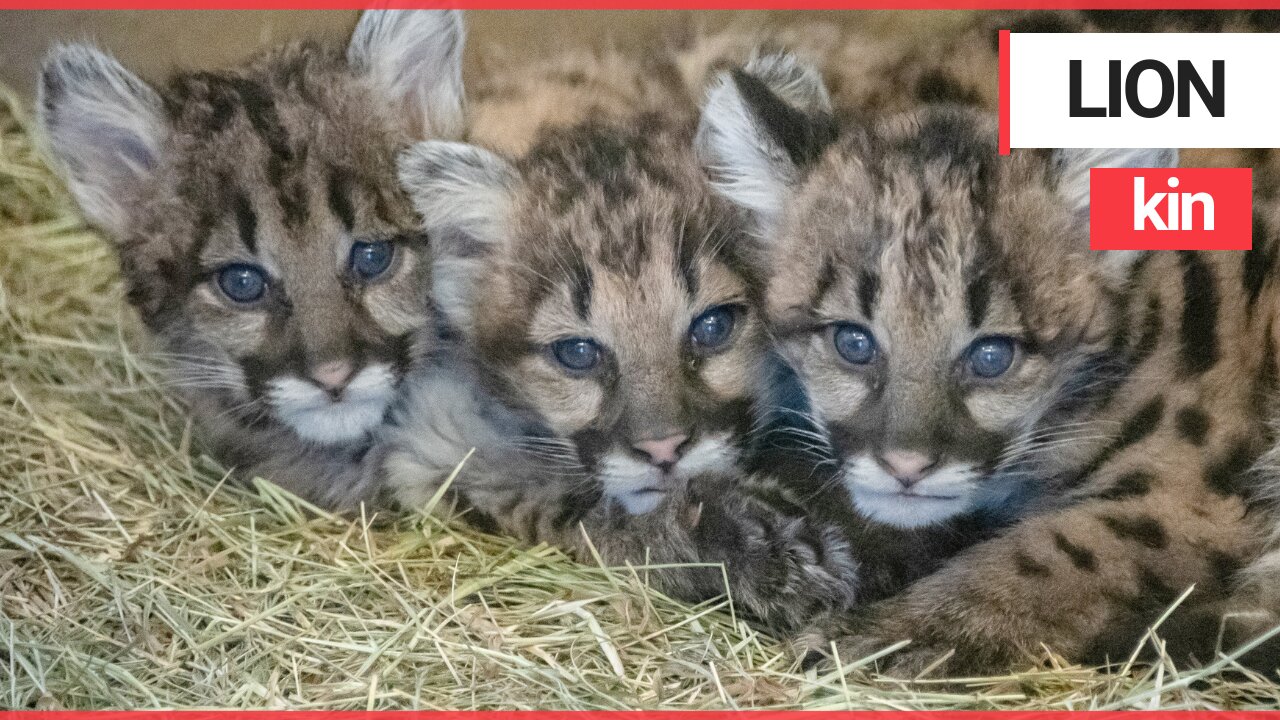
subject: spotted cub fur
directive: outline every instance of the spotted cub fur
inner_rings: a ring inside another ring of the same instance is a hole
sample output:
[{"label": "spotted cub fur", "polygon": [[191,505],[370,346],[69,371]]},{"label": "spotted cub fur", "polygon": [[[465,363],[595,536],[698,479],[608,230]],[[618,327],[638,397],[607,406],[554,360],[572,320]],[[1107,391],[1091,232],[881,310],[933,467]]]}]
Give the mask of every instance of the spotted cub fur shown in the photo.
[{"label": "spotted cub fur", "polygon": [[545,134],[522,158],[510,160],[472,145],[432,141],[415,147],[401,161],[401,174],[436,244],[435,299],[468,358],[454,367],[473,373],[464,381],[415,383],[386,445],[389,483],[403,505],[427,506],[467,447],[476,447],[451,488],[475,522],[535,542],[553,542],[591,562],[596,552],[609,563],[703,563],[702,567],[654,573],[658,583],[677,596],[702,600],[724,592],[724,574],[706,563],[725,563],[732,593],[742,608],[774,626],[791,626],[820,608],[847,607],[857,596],[857,563],[840,528],[810,519],[769,479],[743,480],[757,437],[753,431],[771,404],[769,377],[774,368],[762,313],[763,285],[741,222],[730,206],[712,193],[692,152],[694,118],[643,113],[625,124],[591,122]]},{"label": "spotted cub fur", "polygon": [[[1231,596],[1217,603],[1209,603],[1174,618],[1185,637],[1176,638],[1176,649],[1205,655],[1206,651],[1250,649],[1239,657],[1239,661],[1271,676],[1280,666],[1280,635],[1275,634],[1280,625],[1280,516],[1275,509],[1280,496],[1280,443],[1275,442],[1280,432],[1280,408],[1273,384],[1265,386],[1272,394],[1269,410],[1271,446],[1244,477],[1259,499],[1253,506],[1254,512],[1266,512],[1270,520],[1264,552],[1239,571]],[[1273,188],[1255,187],[1254,256],[1257,260],[1244,268],[1250,310],[1260,299],[1280,295],[1280,280],[1275,275],[1274,264],[1280,244],[1280,197]],[[1280,313],[1272,317],[1270,335],[1265,351],[1268,362],[1273,362],[1274,349],[1280,346]]]},{"label": "spotted cub fur", "polygon": [[[371,11],[362,18],[349,48],[303,44],[273,49],[230,71],[181,73],[154,88],[93,48],[72,45],[50,53],[41,82],[41,115],[52,153],[87,217],[110,235],[118,248],[131,299],[159,340],[212,452],[242,477],[266,476],[322,505],[344,508],[375,498],[372,465],[362,461],[408,370],[421,365],[431,344],[433,318],[427,303],[426,238],[417,229],[417,218],[393,181],[393,156],[413,139],[457,136],[463,129],[460,66],[463,35],[459,13]],[[471,139],[515,151],[525,149],[539,129],[596,117],[626,117],[641,107],[691,113],[708,68],[750,55],[754,33],[692,33],[686,41],[641,53],[571,49],[547,58],[505,62],[479,75],[467,123]]]},{"label": "spotted cub fur", "polygon": [[[465,360],[451,367],[472,377],[449,379],[440,373],[413,385],[385,443],[388,481],[404,504],[421,508],[441,499],[442,481],[464,458],[462,448],[475,447],[448,490],[475,522],[535,542],[551,542],[589,561],[703,565],[654,571],[653,582],[679,597],[701,601],[729,589],[739,608],[776,629],[795,628],[822,610],[847,608],[894,591],[979,535],[970,528],[900,530],[864,523],[831,475],[825,438],[800,423],[764,423],[770,410],[804,417],[804,411],[777,397],[763,322],[762,250],[744,218],[711,192],[694,152],[693,120],[643,114],[626,124],[588,123],[546,135],[523,159],[511,161],[472,146],[438,142],[419,145],[402,160],[401,173],[438,244],[436,302],[456,328]],[[805,108],[830,107],[817,74],[788,55],[765,55],[743,71]],[[652,442],[674,435],[666,458]],[[770,441],[765,426],[785,439]]]},{"label": "spotted cub fur", "polygon": [[87,218],[107,234],[118,253],[130,301],[152,331],[214,454],[246,478],[264,476],[325,506],[348,506],[374,497],[376,487],[365,478],[348,479],[349,464],[361,459],[405,375],[424,360],[433,344],[428,296],[430,264],[418,216],[396,180],[395,155],[416,139],[457,136],[463,127],[460,67],[463,33],[458,12],[366,12],[346,49],[307,43],[275,48],[235,70],[179,73],[162,85],[151,86],[96,49],[79,45],[56,48],[46,60],[39,87],[39,117],[54,159]]},{"label": "spotted cub fur", "polygon": [[1173,154],[1162,151],[1075,151],[996,153],[994,122],[977,111],[932,107],[870,125],[849,120],[830,143],[829,117],[805,116],[749,77],[739,75],[717,88],[701,146],[724,194],[740,205],[769,245],[773,271],[766,297],[769,315],[839,456],[842,478],[856,505],[875,520],[902,526],[933,525],[974,511],[1013,522],[1009,530],[964,552],[898,596],[820,627],[812,637],[820,649],[833,639],[846,661],[908,638],[912,646],[888,659],[891,672],[913,673],[954,651],[940,666],[957,673],[999,669],[1041,657],[1045,646],[1073,661],[1127,657],[1144,627],[1191,586],[1191,604],[1227,593],[1238,568],[1259,552],[1265,513],[1250,512],[1252,493],[1243,473],[1266,445],[1265,401],[1275,381],[1275,243],[1264,237],[1251,253],[1128,253],[1088,251],[1087,180],[1089,167],[1173,165]]}]

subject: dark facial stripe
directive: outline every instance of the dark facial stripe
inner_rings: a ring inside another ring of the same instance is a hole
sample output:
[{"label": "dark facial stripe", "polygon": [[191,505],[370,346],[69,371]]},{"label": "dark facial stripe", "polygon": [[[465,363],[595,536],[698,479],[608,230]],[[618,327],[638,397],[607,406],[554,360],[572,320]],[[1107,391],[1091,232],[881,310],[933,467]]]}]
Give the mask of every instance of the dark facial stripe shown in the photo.
[{"label": "dark facial stripe", "polygon": [[257,254],[257,240],[256,233],[258,220],[247,196],[240,192],[236,197],[234,202],[237,227],[239,236],[242,243],[251,253]]},{"label": "dark facial stripe", "polygon": [[864,318],[868,320],[872,319],[878,297],[880,284],[878,275],[870,271],[864,271],[861,276],[858,289],[859,306]]},{"label": "dark facial stripe", "polygon": [[989,274],[981,272],[969,283],[966,293],[967,308],[970,327],[975,328],[980,327],[985,319],[989,304],[991,291]]},{"label": "dark facial stripe", "polygon": [[817,308],[830,290],[834,283],[836,278],[835,266],[833,261],[830,257],[826,257],[818,274],[813,293],[808,304],[809,308]]},{"label": "dark facial stripe", "polygon": [[[697,295],[700,285],[699,276],[696,267],[696,258],[692,256],[686,257],[682,251],[677,259],[678,267],[677,269],[683,282],[688,296],[692,297]],[[682,246],[691,244],[689,243],[682,243]]]},{"label": "dark facial stripe", "polygon": [[1199,446],[1204,444],[1211,424],[1210,418],[1200,407],[1190,406],[1179,410],[1175,417],[1175,424],[1180,436],[1189,443]]},{"label": "dark facial stripe", "polygon": [[275,106],[275,101],[270,91],[258,82],[237,77],[224,77],[223,82],[227,83],[239,97],[243,111],[256,132],[272,153],[286,160],[292,159],[292,154],[289,144],[289,135],[281,122]]},{"label": "dark facial stripe", "polygon": [[571,291],[574,308],[580,319],[587,321],[590,316],[593,285],[593,276],[584,261],[574,268],[571,280],[572,285]]},{"label": "dark facial stripe", "polygon": [[306,218],[306,187],[299,177],[289,177],[289,168],[298,168],[305,164],[305,153],[296,154],[291,146],[289,134],[278,113],[272,91],[260,82],[241,77],[221,76],[209,73],[197,73],[175,86],[172,99],[168,100],[175,115],[184,112],[187,105],[198,107],[199,103],[184,103],[182,99],[196,95],[212,109],[208,123],[209,131],[215,133],[225,129],[238,114],[243,114],[267,150],[266,171],[269,184],[275,188],[286,224],[294,228]]},{"label": "dark facial stripe", "polygon": [[1216,328],[1218,302],[1217,291],[1210,268],[1198,254],[1192,251],[1180,251],[1180,258],[1183,270],[1184,302],[1180,335],[1180,356],[1183,372],[1188,375],[1199,375],[1214,366],[1219,356]]},{"label": "dark facial stripe", "polygon": [[610,447],[610,439],[607,434],[599,430],[588,428],[574,433],[570,437],[578,453],[580,462],[589,469],[595,468],[598,464],[600,459]]},{"label": "dark facial stripe", "polygon": [[305,169],[305,152],[296,165],[292,174],[287,173],[287,164],[278,156],[269,157],[267,164],[267,174],[269,183],[276,188],[278,202],[284,217],[284,223],[291,228],[297,228],[303,225],[308,215],[307,189],[302,176]]},{"label": "dark facial stripe", "polygon": [[1129,516],[1107,515],[1099,518],[1118,539],[1135,542],[1151,549],[1162,549],[1168,546],[1168,537],[1163,525],[1155,518],[1145,515]]},{"label": "dark facial stripe", "polygon": [[[306,192],[302,178],[297,176],[306,162],[305,146],[301,154],[295,154],[290,144],[290,137],[277,112],[273,96],[264,86],[252,81],[233,78],[227,80],[239,95],[245,115],[269,152],[266,168],[269,182],[275,187],[286,225],[297,227],[303,223],[307,214]],[[294,169],[295,177],[286,177],[289,167]]]},{"label": "dark facial stripe", "polygon": [[1077,569],[1092,572],[1096,570],[1096,557],[1091,550],[1071,543],[1061,532],[1054,532],[1055,545],[1059,551],[1063,552]]},{"label": "dark facial stripe", "polygon": [[330,170],[328,186],[328,204],[330,209],[349,233],[355,227],[355,214],[351,200],[352,180],[350,175],[346,170],[335,167]]},{"label": "dark facial stripe", "polygon": [[[201,207],[197,214],[194,224],[192,237],[193,241],[186,254],[185,270],[190,276],[191,284],[203,279],[202,258],[205,249],[210,241],[218,219],[217,213],[209,207]],[[189,289],[189,285],[182,288],[184,291]]]}]

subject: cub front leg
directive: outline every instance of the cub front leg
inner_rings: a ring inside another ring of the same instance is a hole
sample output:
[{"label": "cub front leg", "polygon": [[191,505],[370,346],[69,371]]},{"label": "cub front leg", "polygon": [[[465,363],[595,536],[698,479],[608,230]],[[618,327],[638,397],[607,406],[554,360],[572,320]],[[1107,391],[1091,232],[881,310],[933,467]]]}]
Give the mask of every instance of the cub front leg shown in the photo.
[{"label": "cub front leg", "polygon": [[581,562],[594,563],[597,553],[606,565],[686,565],[652,570],[645,574],[663,591],[687,601],[702,601],[725,594],[726,587],[740,609],[776,629],[793,630],[821,612],[851,607],[859,590],[858,565],[844,529],[836,522],[808,512],[773,477],[731,473],[701,475],[670,491],[653,512],[632,515],[604,494],[600,482],[585,470],[528,452],[511,441],[520,431],[499,412],[482,413],[483,402],[465,382],[455,381],[443,370],[420,381],[382,441],[380,465],[389,494],[407,508],[426,508],[450,476],[449,497],[473,524],[488,531],[514,536],[528,543],[545,543],[563,548]]},{"label": "cub front leg", "polygon": [[[770,481],[730,475],[710,475],[693,478],[685,488],[672,489],[654,511],[633,515],[605,496],[594,477],[559,473],[506,454],[497,442],[485,444],[460,467],[448,494],[474,525],[487,531],[514,536],[530,544],[544,543],[562,548],[582,563],[595,563],[597,554],[606,565],[668,566],[645,573],[658,589],[686,601],[699,602],[729,593],[739,609],[771,628],[791,632],[822,612],[852,607],[859,590],[858,563],[842,526],[806,512]],[[399,444],[383,464],[402,505],[424,508],[465,455],[468,444],[455,437],[423,443],[423,424],[417,424],[414,445]]]},{"label": "cub front leg", "polygon": [[597,554],[605,564],[667,566],[644,573],[657,588],[678,598],[698,602],[728,593],[742,612],[774,630],[793,631],[822,613],[851,608],[859,595],[859,566],[843,528],[806,514],[769,483],[725,475],[695,477],[687,488],[671,491],[653,512],[633,515],[624,511],[621,506],[597,495],[592,498],[566,496],[556,499],[544,494],[505,508],[509,529],[530,542],[546,542],[566,549],[581,562],[594,562]]},{"label": "cub front leg", "polygon": [[696,555],[701,561],[722,564],[731,594],[737,606],[775,630],[793,631],[825,612],[851,609],[862,596],[861,565],[857,548],[851,544],[846,527],[824,519],[797,503],[771,477],[739,478],[729,476],[709,477],[695,478],[685,494],[672,496],[669,503],[698,511],[686,533]]},{"label": "cub front leg", "polygon": [[1000,536],[973,547],[899,595],[853,616],[836,617],[817,624],[802,636],[810,651],[826,652],[832,641],[843,662],[853,662],[901,641],[911,641],[905,650],[889,655],[880,665],[889,674],[908,678],[931,666],[940,674],[997,672],[1043,660],[1047,648],[1073,662],[1121,661],[1141,642],[1144,629],[1193,585],[1192,602],[1224,593],[1231,579],[1223,569],[1236,567],[1257,550],[1257,531],[1245,520],[1241,500],[1207,493],[1202,496],[1153,495],[1128,501],[1094,500],[1024,521]]}]

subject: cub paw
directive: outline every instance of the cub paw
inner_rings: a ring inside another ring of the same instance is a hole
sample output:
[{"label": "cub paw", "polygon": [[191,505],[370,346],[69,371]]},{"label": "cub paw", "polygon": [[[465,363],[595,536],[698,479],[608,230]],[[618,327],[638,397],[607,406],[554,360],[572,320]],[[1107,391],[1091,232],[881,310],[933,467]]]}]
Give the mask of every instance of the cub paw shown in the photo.
[{"label": "cub paw", "polygon": [[866,666],[887,677],[909,680],[925,674],[935,677],[946,673],[953,653],[945,649],[912,643],[906,638],[893,638],[879,632],[871,623],[855,614],[847,614],[843,616],[827,615],[803,630],[794,642],[794,650],[801,659],[801,669],[835,669],[837,656],[841,667]]},{"label": "cub paw", "polygon": [[775,518],[771,527],[757,535],[758,546],[744,548],[741,573],[751,578],[758,605],[775,610],[766,618],[774,627],[789,629],[800,627],[821,614],[846,611],[854,606],[859,596],[860,580],[859,565],[843,535],[830,528],[812,524],[805,519]]}]

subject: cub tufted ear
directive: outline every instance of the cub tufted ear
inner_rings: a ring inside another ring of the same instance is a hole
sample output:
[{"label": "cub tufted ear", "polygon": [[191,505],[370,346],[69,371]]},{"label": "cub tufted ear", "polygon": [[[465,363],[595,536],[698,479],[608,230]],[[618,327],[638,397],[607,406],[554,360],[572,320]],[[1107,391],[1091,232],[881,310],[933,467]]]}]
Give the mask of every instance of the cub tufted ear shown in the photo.
[{"label": "cub tufted ear", "polygon": [[786,190],[799,179],[802,170],[817,159],[835,137],[835,124],[831,114],[831,101],[817,69],[784,52],[756,58],[743,68],[720,75],[709,90],[695,142],[697,153],[719,192],[754,215],[763,232],[778,220]]},{"label": "cub tufted ear", "polygon": [[[1159,148],[1149,149],[1127,149],[1057,149],[1053,151],[1052,160],[1057,182],[1057,193],[1074,213],[1078,221],[1088,226],[1090,202],[1090,168],[1175,168],[1178,163],[1178,149]],[[1122,281],[1128,277],[1130,268],[1143,256],[1144,251],[1095,251],[1105,271],[1113,280]]]},{"label": "cub tufted ear", "polygon": [[403,114],[415,139],[433,137],[456,138],[462,134],[464,127],[464,102],[461,69],[465,32],[461,11],[452,10],[370,10],[361,15],[348,49],[348,62],[355,71],[366,74],[370,79],[375,91],[388,107],[377,111]]},{"label": "cub tufted ear", "polygon": [[74,44],[55,47],[44,59],[37,90],[37,116],[49,153],[87,219],[117,238],[127,228],[130,218],[129,204],[139,188],[155,171],[169,127],[159,94],[110,56],[90,46]]},{"label": "cub tufted ear", "polygon": [[415,145],[399,156],[399,179],[421,216],[431,241],[433,254],[433,293],[437,304],[453,325],[465,331],[471,328],[471,305],[476,301],[486,264],[502,243],[517,176],[515,169],[507,160],[477,146],[457,142],[427,141]]}]

